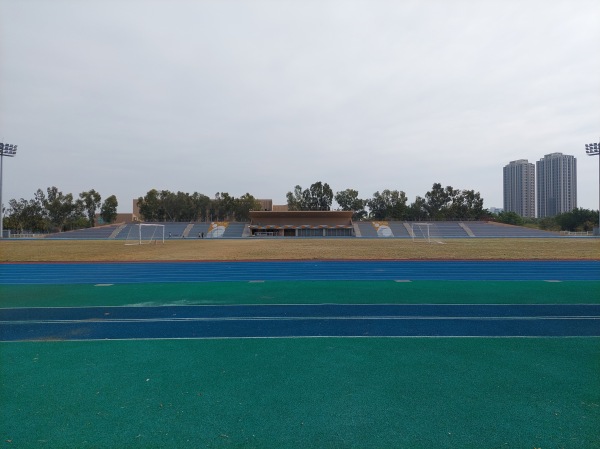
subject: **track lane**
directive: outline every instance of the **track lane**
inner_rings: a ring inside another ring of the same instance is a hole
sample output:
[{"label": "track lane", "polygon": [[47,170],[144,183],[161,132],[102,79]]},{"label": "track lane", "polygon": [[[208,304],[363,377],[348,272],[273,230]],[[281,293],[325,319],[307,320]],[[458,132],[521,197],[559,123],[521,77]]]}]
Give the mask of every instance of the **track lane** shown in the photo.
[{"label": "track lane", "polygon": [[600,280],[600,261],[262,261],[258,262],[167,262],[103,263],[66,263],[0,264],[0,284],[69,284],[122,283],[190,282],[247,281],[258,280],[406,280],[554,280]]},{"label": "track lane", "polygon": [[188,306],[8,309],[0,310],[0,341],[139,339],[221,338],[326,337],[451,337],[468,336],[491,337],[561,337],[600,336],[600,305],[587,304],[567,305],[325,305],[228,306]]}]

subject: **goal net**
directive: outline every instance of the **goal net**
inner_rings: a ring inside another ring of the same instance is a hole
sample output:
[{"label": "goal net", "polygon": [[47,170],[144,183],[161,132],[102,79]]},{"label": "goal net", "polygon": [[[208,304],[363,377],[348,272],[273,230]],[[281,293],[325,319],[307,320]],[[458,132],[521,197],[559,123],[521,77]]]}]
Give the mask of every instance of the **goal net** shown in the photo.
[{"label": "goal net", "polygon": [[125,245],[138,245],[154,243],[164,243],[165,238],[164,231],[165,226],[161,224],[138,223],[130,227],[126,238]]},{"label": "goal net", "polygon": [[411,232],[412,238],[414,242],[439,243],[443,243],[441,240],[440,234],[435,224],[433,223],[412,223],[411,228]]}]

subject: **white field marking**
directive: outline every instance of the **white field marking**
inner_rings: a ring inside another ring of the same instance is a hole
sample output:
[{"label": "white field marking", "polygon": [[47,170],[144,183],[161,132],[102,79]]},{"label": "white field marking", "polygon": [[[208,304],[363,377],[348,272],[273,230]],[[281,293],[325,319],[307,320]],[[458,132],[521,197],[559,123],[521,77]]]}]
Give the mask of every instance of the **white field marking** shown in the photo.
[{"label": "white field marking", "polygon": [[221,304],[217,303],[209,304],[191,303],[187,304],[165,303],[144,303],[117,305],[95,306],[56,306],[50,307],[46,306],[38,307],[5,307],[0,309],[5,310],[19,310],[23,309],[32,310],[61,309],[105,309],[134,308],[147,307],[157,308],[166,307],[178,308],[179,307],[267,307],[271,307],[322,306],[395,306],[404,307],[425,306],[429,307],[442,306],[471,306],[475,307],[484,306],[499,306],[508,307],[513,306],[517,307],[528,306],[597,306],[598,303],[517,303],[429,303],[265,303]]},{"label": "white field marking", "polygon": [[402,280],[394,280],[394,282],[399,283],[408,283],[412,282],[412,280],[404,279]]},{"label": "white field marking", "polygon": [[263,283],[266,281],[262,280],[252,280],[248,281],[248,283]]},{"label": "white field marking", "polygon": [[17,340],[1,341],[5,344],[29,342],[50,344],[53,343],[76,342],[102,342],[106,343],[110,342],[137,341],[157,341],[178,340],[182,341],[199,340],[254,340],[287,339],[293,340],[300,339],[362,339],[454,339],[456,338],[469,339],[572,339],[598,339],[598,336],[523,336],[519,335],[511,336],[498,336],[464,335],[442,336],[430,335],[432,336],[379,336],[373,335],[351,336],[342,335],[336,336],[329,336],[302,336],[260,337],[253,336],[243,337],[188,337],[158,338],[101,338],[81,339],[71,338],[63,340]]},{"label": "white field marking", "polygon": [[563,281],[559,280],[546,280],[543,282],[552,283],[559,283]]},{"label": "white field marking", "polygon": [[98,287],[103,287],[112,286],[115,284],[96,284],[93,286]]},{"label": "white field marking", "polygon": [[0,324],[5,325],[16,324],[20,325],[27,324],[73,324],[96,323],[149,323],[172,322],[217,322],[240,321],[338,321],[346,320],[351,321],[367,321],[384,320],[407,321],[414,320],[418,321],[435,320],[494,321],[514,321],[521,320],[525,321],[548,320],[600,320],[600,316],[527,316],[523,317],[519,316],[509,317],[464,317],[430,316],[353,316],[349,317],[343,316],[333,316],[331,317],[200,317],[180,318],[122,319],[105,319],[99,318],[75,320],[32,320],[0,321]]}]

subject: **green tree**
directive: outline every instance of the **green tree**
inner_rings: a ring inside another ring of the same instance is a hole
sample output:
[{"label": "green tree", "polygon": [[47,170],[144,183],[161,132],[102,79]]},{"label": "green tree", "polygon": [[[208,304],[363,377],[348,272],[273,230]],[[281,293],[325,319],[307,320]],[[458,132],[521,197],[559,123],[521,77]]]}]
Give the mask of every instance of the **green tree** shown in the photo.
[{"label": "green tree", "polygon": [[101,205],[101,195],[93,189],[89,190],[90,191],[80,193],[79,196],[82,202],[83,202],[83,206],[87,214],[88,220],[88,227],[95,227],[95,219],[96,211]]},{"label": "green tree", "polygon": [[164,212],[162,209],[161,202],[159,197],[159,193],[156,189],[152,189],[148,191],[144,197],[139,197],[137,203],[140,215],[143,220],[149,222],[162,221],[164,218]]},{"label": "green tree", "polygon": [[210,208],[211,200],[208,196],[201,194],[195,191],[191,196],[191,206],[193,210],[192,217],[192,221],[207,221],[207,215]]},{"label": "green tree", "polygon": [[328,184],[319,181],[314,183],[308,188],[303,190],[299,185],[295,186],[294,192],[288,192],[286,195],[288,206],[288,210],[319,211],[330,211],[334,195],[332,190]]},{"label": "green tree", "polygon": [[402,220],[406,218],[408,210],[407,205],[407,197],[403,191],[385,189],[380,194],[379,191],[374,193],[371,199],[366,202],[370,210],[370,218],[377,220]]},{"label": "green tree", "polygon": [[286,196],[287,200],[288,210],[291,211],[297,211],[304,210],[303,207],[304,200],[303,199],[303,193],[301,185],[296,185],[293,192],[287,192]]},{"label": "green tree", "polygon": [[598,211],[580,208],[576,208],[571,211],[560,214],[554,217],[556,222],[562,231],[578,231],[580,232],[585,231],[592,231],[594,226],[598,226]]},{"label": "green tree", "polygon": [[228,220],[234,217],[235,211],[235,199],[226,192],[217,192],[214,199],[212,201],[211,211],[211,215],[213,220],[222,221]]},{"label": "green tree", "polygon": [[241,222],[245,222],[250,220],[250,211],[255,210],[260,210],[260,204],[253,196],[247,193],[242,196],[234,200],[234,210],[235,220]]},{"label": "green tree", "polygon": [[327,183],[323,183],[319,181],[311,185],[309,189],[306,189],[303,193],[303,198],[305,202],[305,210],[318,211],[328,211],[331,209],[331,205],[333,201],[333,191]]},{"label": "green tree", "polygon": [[488,214],[483,208],[483,200],[480,195],[480,193],[473,190],[463,190],[461,191],[454,191],[455,193],[452,198],[452,202],[447,211],[447,218],[455,220],[477,220]]},{"label": "green tree", "polygon": [[431,190],[425,194],[426,203],[425,208],[428,214],[428,217],[433,220],[443,220],[447,219],[448,211],[454,197],[457,195],[458,191],[449,186],[443,188],[440,183],[434,183]]},{"label": "green tree", "polygon": [[343,211],[352,211],[353,213],[352,219],[355,221],[363,220],[366,217],[367,213],[365,209],[366,204],[366,200],[358,198],[358,191],[353,189],[347,189],[343,191],[337,192],[334,198]]},{"label": "green tree", "polygon": [[48,188],[44,206],[47,211],[51,226],[55,229],[62,231],[73,229],[82,226],[82,222],[84,206],[82,201],[80,200],[74,202],[72,193],[64,194],[54,186]]},{"label": "green tree", "polygon": [[39,232],[46,232],[48,227],[48,222],[45,216],[45,210],[39,202],[34,199],[28,201],[22,198],[19,200],[11,199],[9,202],[9,207],[4,218],[4,225],[6,229],[11,229],[19,233],[23,233],[27,231],[34,233]]},{"label": "green tree", "polygon": [[522,226],[524,223],[524,219],[520,215],[515,212],[509,211],[503,211],[497,214],[496,219],[498,222],[513,225]]},{"label": "green tree", "polygon": [[115,195],[112,195],[105,199],[101,207],[100,211],[100,215],[104,223],[108,224],[114,222],[117,217],[117,211],[118,203],[117,199]]}]

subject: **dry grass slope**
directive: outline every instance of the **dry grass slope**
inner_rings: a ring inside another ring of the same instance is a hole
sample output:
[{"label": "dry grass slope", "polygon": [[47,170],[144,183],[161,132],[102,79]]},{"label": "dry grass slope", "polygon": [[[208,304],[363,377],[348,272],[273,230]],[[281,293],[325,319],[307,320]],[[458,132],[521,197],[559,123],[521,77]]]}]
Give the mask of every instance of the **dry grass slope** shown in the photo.
[{"label": "dry grass slope", "polygon": [[521,259],[544,260],[600,260],[600,239],[565,238],[561,239],[464,239],[448,240],[443,243],[428,243],[397,239],[314,239],[272,240],[261,239],[225,240],[169,241],[164,244],[125,246],[122,241],[59,241],[39,240],[17,241],[0,241],[0,262],[119,261],[228,260],[302,260],[365,259],[397,260],[408,259],[431,260],[437,259],[448,260],[517,260]]}]

